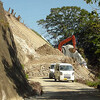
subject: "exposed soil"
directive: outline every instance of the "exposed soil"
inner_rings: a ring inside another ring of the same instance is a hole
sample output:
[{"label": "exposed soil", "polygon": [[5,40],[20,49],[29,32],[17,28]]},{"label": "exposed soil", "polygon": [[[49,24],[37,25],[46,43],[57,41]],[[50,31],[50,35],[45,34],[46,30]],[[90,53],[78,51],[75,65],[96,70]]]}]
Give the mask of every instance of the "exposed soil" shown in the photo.
[{"label": "exposed soil", "polygon": [[37,53],[43,56],[48,55],[61,55],[59,56],[64,55],[60,52],[62,51],[58,51],[60,50],[54,48],[47,44],[46,44],[42,46],[37,49],[36,50]]}]

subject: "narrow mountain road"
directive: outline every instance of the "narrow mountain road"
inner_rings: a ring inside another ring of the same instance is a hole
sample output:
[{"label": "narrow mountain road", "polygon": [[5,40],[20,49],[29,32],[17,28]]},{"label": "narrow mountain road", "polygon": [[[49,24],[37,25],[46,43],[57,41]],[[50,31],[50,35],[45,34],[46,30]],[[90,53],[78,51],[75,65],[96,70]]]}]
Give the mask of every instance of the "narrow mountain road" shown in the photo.
[{"label": "narrow mountain road", "polygon": [[83,84],[78,83],[74,82],[61,82],[63,81],[59,82],[55,82],[54,79],[43,78],[37,77],[33,79],[30,79],[30,81],[35,81],[40,82],[43,87],[44,93],[42,96],[36,96],[36,98],[24,99],[27,100],[100,100],[100,92],[96,89],[92,88],[94,87],[89,87]]}]

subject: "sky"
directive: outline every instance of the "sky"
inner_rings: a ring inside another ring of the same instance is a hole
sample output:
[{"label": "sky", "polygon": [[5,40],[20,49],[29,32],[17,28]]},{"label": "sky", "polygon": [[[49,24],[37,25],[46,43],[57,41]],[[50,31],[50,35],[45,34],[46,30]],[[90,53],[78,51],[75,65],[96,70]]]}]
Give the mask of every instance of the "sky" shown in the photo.
[{"label": "sky", "polygon": [[16,16],[20,15],[22,19],[21,20],[23,23],[23,20],[26,25],[27,26],[32,29],[33,29],[40,34],[43,34],[45,31],[42,27],[37,24],[37,20],[38,21],[41,19],[45,19],[47,15],[51,14],[50,13],[50,9],[53,8],[61,7],[66,6],[74,6],[81,7],[81,8],[86,10],[90,12],[91,12],[92,9],[93,11],[93,4],[92,7],[83,0],[0,0],[3,2],[3,6],[6,11],[8,11],[9,7],[12,9],[14,9],[15,13],[16,11]]}]

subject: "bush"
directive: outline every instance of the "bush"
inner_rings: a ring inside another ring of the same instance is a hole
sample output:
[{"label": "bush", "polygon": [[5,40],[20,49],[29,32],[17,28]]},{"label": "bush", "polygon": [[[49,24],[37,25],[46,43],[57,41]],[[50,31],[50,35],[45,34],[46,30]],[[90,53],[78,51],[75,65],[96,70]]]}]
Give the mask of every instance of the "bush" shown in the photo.
[{"label": "bush", "polygon": [[[25,76],[27,80],[28,78],[28,74],[25,73]],[[23,70],[24,70],[24,66],[25,65],[21,64]]]},{"label": "bush", "polygon": [[28,74],[25,74],[26,79],[28,79]]},{"label": "bush", "polygon": [[86,84],[87,85],[91,87],[98,87],[96,86],[100,85],[100,80],[98,81],[93,82],[95,81],[91,82],[93,81],[87,81]]},{"label": "bush", "polygon": [[24,66],[25,65],[21,64],[23,70],[24,70]]},{"label": "bush", "polygon": [[100,80],[92,81],[84,80],[80,79],[76,79],[75,82],[79,82],[80,83],[85,84],[91,87],[96,87],[96,89],[99,84],[100,86]]},{"label": "bush", "polygon": [[97,78],[100,79],[100,74],[98,74]]}]

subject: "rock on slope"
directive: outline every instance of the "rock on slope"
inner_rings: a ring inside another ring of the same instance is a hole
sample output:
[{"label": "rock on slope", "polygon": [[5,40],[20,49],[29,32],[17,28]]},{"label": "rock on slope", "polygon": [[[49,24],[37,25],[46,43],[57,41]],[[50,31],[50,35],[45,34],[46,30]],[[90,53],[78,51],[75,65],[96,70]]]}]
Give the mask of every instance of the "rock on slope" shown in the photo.
[{"label": "rock on slope", "polygon": [[13,33],[14,39],[17,47],[18,53],[18,57],[20,60],[23,65],[24,63],[25,71],[29,76],[29,77],[38,76],[48,76],[50,63],[61,62],[65,61],[66,62],[73,64],[75,68],[75,75],[76,79],[92,80],[93,75],[91,74],[90,76],[90,72],[85,68],[84,68],[81,66],[76,62],[72,59],[63,55],[59,50],[55,49],[52,47],[45,41],[30,29],[28,28],[23,24],[18,21],[17,21],[15,17],[13,17],[13,15],[8,16],[9,14],[10,13],[6,13],[6,17],[8,21],[10,26]]},{"label": "rock on slope", "polygon": [[24,96],[30,94],[32,90],[33,91],[30,85],[29,85],[27,80],[26,80],[24,71],[23,71],[20,63],[18,58],[17,57],[17,52],[16,45],[15,45],[13,36],[8,23],[6,19],[4,11],[2,2],[0,0],[0,100],[21,100],[23,99],[19,96]]}]

